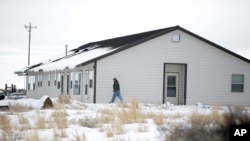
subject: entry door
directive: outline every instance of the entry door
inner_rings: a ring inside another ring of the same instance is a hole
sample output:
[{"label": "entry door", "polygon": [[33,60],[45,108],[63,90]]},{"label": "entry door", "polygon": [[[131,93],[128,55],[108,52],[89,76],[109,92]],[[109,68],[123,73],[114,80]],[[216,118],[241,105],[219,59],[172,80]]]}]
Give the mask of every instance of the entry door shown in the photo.
[{"label": "entry door", "polygon": [[169,102],[174,104],[178,104],[178,91],[179,87],[178,89],[179,74],[177,73],[166,73],[165,78],[165,92],[166,102]]}]

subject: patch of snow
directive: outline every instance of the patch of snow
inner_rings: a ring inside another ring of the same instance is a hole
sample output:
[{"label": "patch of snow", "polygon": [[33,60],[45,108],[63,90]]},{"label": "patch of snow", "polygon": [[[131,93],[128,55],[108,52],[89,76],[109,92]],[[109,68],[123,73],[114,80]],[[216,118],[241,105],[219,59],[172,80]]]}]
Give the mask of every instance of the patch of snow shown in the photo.
[{"label": "patch of snow", "polygon": [[[77,136],[88,141],[98,141],[121,140],[160,141],[166,140],[166,136],[170,135],[172,131],[174,131],[177,124],[180,130],[190,129],[191,125],[187,122],[190,120],[190,115],[194,112],[198,112],[202,114],[208,114],[212,112],[211,108],[205,108],[201,103],[197,103],[197,106],[193,105],[174,105],[169,102],[162,104],[145,104],[139,103],[139,109],[144,113],[154,115],[161,113],[165,116],[164,119],[164,123],[158,126],[152,118],[146,119],[145,123],[137,123],[123,124],[124,133],[120,134],[116,134],[112,137],[107,137],[106,133],[105,128],[109,127],[113,130],[113,125],[109,124],[97,125],[98,126],[89,127],[81,125],[77,121],[81,120],[85,120],[85,122],[91,122],[86,119],[93,120],[100,120],[104,115],[99,111],[104,110],[116,110],[120,108],[118,104],[99,104],[83,103],[78,101],[72,100],[72,104],[66,104],[63,110],[65,110],[67,114],[67,119],[68,123],[67,128],[61,129],[51,127],[51,128],[40,129],[30,130],[32,129],[22,130],[18,130],[21,126],[19,119],[21,115],[27,119],[31,125],[31,127],[36,127],[36,117],[41,117],[45,119],[45,121],[51,121],[52,116],[56,109],[46,109],[40,110],[42,104],[49,96],[44,96],[40,99],[29,99],[9,100],[7,99],[0,101],[0,105],[16,104],[16,103],[32,107],[33,109],[26,112],[10,112],[13,114],[9,114],[9,111],[0,111],[0,115],[4,115],[8,116],[12,125],[13,129],[13,133],[20,135],[32,135],[36,130],[41,140],[46,140],[50,141],[55,140],[54,135],[56,131],[59,134],[64,131],[66,135],[66,137],[58,139],[62,141],[76,140]],[[58,103],[58,98],[51,98],[53,105]],[[224,107],[220,107],[221,112],[228,111],[228,108]],[[208,124],[208,128],[213,128],[216,126]],[[0,129],[0,133],[5,132]],[[245,112],[246,114],[250,114],[249,112]],[[138,131],[139,128],[143,131]],[[99,124],[94,122],[93,124]]]}]

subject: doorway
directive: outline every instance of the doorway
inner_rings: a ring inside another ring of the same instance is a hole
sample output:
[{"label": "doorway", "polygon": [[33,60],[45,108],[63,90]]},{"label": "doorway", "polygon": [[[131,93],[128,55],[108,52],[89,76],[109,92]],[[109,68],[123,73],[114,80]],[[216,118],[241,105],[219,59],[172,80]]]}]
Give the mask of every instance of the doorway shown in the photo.
[{"label": "doorway", "polygon": [[169,102],[176,105],[185,105],[186,103],[186,83],[187,69],[187,65],[185,64],[179,64],[165,63],[164,66],[164,75],[163,80],[164,78],[163,85],[163,103],[168,102]]}]

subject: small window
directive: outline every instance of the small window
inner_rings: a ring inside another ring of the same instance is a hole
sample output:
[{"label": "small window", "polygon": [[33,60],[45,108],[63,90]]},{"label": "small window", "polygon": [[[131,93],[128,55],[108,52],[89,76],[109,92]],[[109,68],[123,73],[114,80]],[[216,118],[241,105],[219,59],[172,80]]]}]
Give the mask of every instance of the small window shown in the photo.
[{"label": "small window", "polygon": [[232,79],[231,90],[233,92],[244,92],[244,75],[232,75]]}]

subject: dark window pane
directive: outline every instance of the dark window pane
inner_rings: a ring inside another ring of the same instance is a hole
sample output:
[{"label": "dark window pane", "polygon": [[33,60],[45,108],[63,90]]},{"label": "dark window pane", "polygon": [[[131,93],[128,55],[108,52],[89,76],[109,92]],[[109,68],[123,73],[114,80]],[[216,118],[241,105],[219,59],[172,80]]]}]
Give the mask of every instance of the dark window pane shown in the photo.
[{"label": "dark window pane", "polygon": [[243,92],[244,87],[243,84],[232,84],[232,92]]},{"label": "dark window pane", "polygon": [[166,79],[168,79],[167,83],[169,83],[166,85],[171,86],[175,86],[176,84],[176,76],[168,76],[168,78]]},{"label": "dark window pane", "polygon": [[168,87],[167,90],[167,97],[176,97],[176,87]]}]

